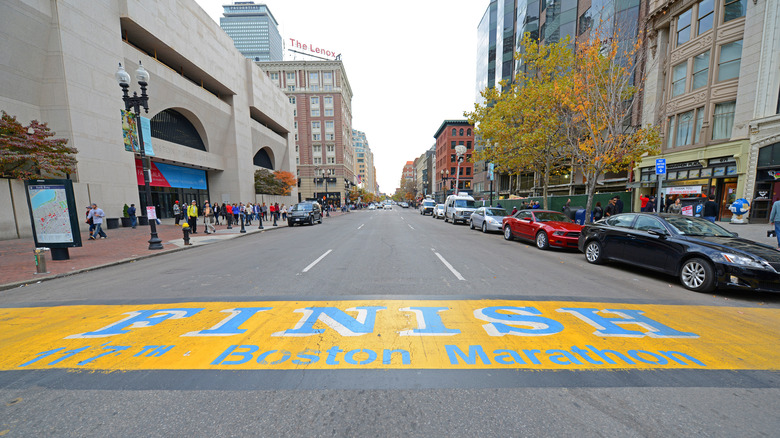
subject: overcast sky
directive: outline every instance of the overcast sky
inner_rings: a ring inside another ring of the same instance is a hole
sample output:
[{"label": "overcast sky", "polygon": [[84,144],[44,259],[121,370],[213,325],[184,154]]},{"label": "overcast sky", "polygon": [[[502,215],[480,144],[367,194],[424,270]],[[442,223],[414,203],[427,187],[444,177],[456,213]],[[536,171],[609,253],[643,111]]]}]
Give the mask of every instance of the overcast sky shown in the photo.
[{"label": "overcast sky", "polygon": [[[433,135],[444,119],[463,119],[463,112],[473,110],[475,91],[477,26],[490,0],[399,0],[392,2],[365,0],[254,0],[267,5],[279,24],[282,37],[288,47],[291,38],[341,54],[353,93],[353,128],[365,132],[374,156],[380,190],[391,195],[398,187],[404,163],[413,160],[434,144]],[[209,0],[196,0],[218,24],[223,11],[222,5],[233,1]]]}]

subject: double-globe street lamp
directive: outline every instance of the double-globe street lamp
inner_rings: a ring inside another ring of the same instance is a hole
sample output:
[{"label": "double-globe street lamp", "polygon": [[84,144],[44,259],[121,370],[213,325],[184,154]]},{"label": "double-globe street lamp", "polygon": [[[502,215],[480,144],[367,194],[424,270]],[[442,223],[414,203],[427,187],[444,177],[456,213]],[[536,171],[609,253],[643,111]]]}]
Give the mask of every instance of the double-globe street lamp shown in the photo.
[{"label": "double-globe street lamp", "polygon": [[[137,81],[141,89],[141,97],[134,90],[133,97],[129,96],[130,75],[126,72],[121,63],[119,63],[119,68],[115,75],[117,81],[123,92],[123,99],[126,111],[133,111],[138,133],[138,140],[143,172],[145,192],[145,204],[147,208],[152,205],[152,201],[150,185],[151,174],[150,173],[150,165],[145,154],[145,150],[143,138],[142,127],[140,120],[141,115],[140,108],[143,107],[145,112],[148,113],[148,97],[146,88],[150,77],[149,73],[145,70],[139,60],[139,66],[135,73]],[[151,235],[148,250],[164,249],[161,240],[157,235],[156,220],[149,220]]]},{"label": "double-globe street lamp", "polygon": [[448,189],[447,181],[452,179],[454,177],[451,177],[448,169],[446,170],[442,169],[440,172],[441,177],[439,178],[444,182],[443,186],[444,190],[444,199],[446,200]]}]

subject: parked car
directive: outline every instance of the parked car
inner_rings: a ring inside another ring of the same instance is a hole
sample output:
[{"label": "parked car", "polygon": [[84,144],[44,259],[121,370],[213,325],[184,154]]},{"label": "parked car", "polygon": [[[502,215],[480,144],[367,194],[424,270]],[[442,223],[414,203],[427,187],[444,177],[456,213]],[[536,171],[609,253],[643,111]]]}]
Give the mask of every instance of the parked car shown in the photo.
[{"label": "parked car", "polygon": [[433,211],[432,216],[435,219],[440,219],[444,217],[444,204],[436,204]]},{"label": "parked car", "polygon": [[444,213],[444,222],[450,221],[454,224],[460,222],[467,223],[471,215],[477,207],[473,198],[464,192],[454,195],[448,196],[445,202]]},{"label": "parked car", "polygon": [[370,204],[368,207],[368,210],[376,210],[376,206],[374,204]]},{"label": "parked car", "polygon": [[502,231],[503,221],[502,223],[503,217],[508,215],[505,209],[496,207],[480,207],[472,213],[469,222],[470,228],[473,229],[478,228],[484,233],[491,231]]},{"label": "parked car", "polygon": [[296,203],[292,208],[288,217],[288,226],[292,227],[296,224],[306,224],[313,225],[315,222],[322,223],[322,210],[320,204],[312,201]]},{"label": "parked car", "polygon": [[409,204],[406,202],[401,202],[399,205],[403,208],[409,208]]},{"label": "parked car", "polygon": [[433,215],[434,209],[436,205],[435,201],[431,199],[426,199],[420,204],[419,209],[421,215],[425,215],[429,214]]},{"label": "parked car", "polygon": [[383,210],[392,210],[392,205],[390,203],[386,203],[383,208]]},{"label": "parked car", "polygon": [[579,239],[579,249],[584,252],[587,262],[598,264],[608,261],[616,261],[677,276],[685,288],[701,292],[709,292],[719,287],[750,289],[760,291],[780,292],[780,251],[772,247],[745,239],[705,219],[675,214],[637,213],[625,213],[612,216],[596,223],[585,226]]},{"label": "parked car", "polygon": [[514,216],[503,217],[502,226],[505,240],[511,240],[515,238],[534,241],[537,247],[544,250],[550,247],[575,248],[577,247],[582,226],[577,224],[560,212],[544,210],[520,210]]}]

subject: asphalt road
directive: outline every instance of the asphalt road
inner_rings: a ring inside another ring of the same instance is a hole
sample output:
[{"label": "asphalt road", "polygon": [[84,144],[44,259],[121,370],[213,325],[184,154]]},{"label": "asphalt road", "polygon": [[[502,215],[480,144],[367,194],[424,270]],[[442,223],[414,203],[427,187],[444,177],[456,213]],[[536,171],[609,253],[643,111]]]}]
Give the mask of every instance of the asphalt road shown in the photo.
[{"label": "asphalt road", "polygon": [[[7,328],[0,342],[9,357],[0,372],[0,436],[211,435],[222,436],[466,436],[776,436],[780,427],[780,362],[775,361],[780,344],[780,296],[726,292],[699,294],[682,289],[675,278],[622,266],[593,266],[577,251],[539,251],[529,243],[505,241],[500,234],[484,234],[417,214],[417,210],[395,208],[391,211],[363,211],[324,220],[322,225],[304,226],[253,235],[7,291],[0,296],[0,319]],[[196,327],[215,336],[194,338],[177,360],[153,357],[158,362],[133,362],[129,355],[68,362],[71,358],[14,360],[14,351],[48,352],[68,335],[93,333],[90,348],[105,347],[113,338],[96,337],[132,311],[144,308],[188,308],[201,305],[205,310],[193,317],[173,313],[123,327],[141,345],[183,344],[175,330],[207,312],[229,322]],[[572,349],[589,343],[651,355],[610,367],[606,356],[565,355],[548,363],[520,347],[540,338],[532,329],[563,337],[555,348]],[[325,358],[315,363],[253,360],[264,347],[279,357],[288,347],[312,352],[311,344],[294,344],[317,338],[318,352],[329,342],[358,352]],[[517,351],[524,351],[524,366],[500,366],[485,334],[489,328],[521,325],[527,331],[496,334]],[[614,319],[587,322],[584,308],[640,309],[651,322],[623,324]],[[257,314],[242,327],[250,327],[240,340],[214,345],[218,330],[240,331],[236,309],[250,302]],[[379,354],[391,348],[408,350],[412,365],[381,366]],[[488,315],[487,304],[510,306],[518,316]],[[406,343],[399,328],[417,327],[420,343]],[[316,325],[307,327],[305,308],[324,309]],[[187,363],[200,344],[208,351],[209,362]],[[662,354],[670,348],[690,348],[684,362]],[[258,345],[256,352],[248,346],[230,356],[225,345]],[[470,345],[485,345],[486,359],[465,348]],[[631,326],[639,335],[607,333]],[[677,335],[696,331],[688,344]],[[368,309],[356,317],[348,307]],[[469,355],[476,364],[464,368]]]}]

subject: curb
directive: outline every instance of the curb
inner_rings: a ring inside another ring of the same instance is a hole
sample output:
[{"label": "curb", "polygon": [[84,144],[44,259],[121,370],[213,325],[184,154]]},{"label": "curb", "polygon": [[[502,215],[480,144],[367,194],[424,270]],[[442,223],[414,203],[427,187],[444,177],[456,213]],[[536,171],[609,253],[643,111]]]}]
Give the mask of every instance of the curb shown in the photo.
[{"label": "curb", "polygon": [[[176,248],[159,252],[128,258],[90,267],[83,268],[70,272],[57,274],[52,276],[42,277],[38,279],[34,278],[29,280],[4,284],[0,284],[0,291],[2,291],[24,287],[30,284],[35,284],[56,279],[63,278],[82,273],[123,264],[130,263],[135,261],[169,254],[208,245],[221,243],[232,239],[225,239],[224,241],[208,243],[201,245],[186,247]],[[234,238],[240,238],[263,233],[267,231],[282,229],[288,227],[264,227],[264,229],[245,233],[238,233]]]}]

